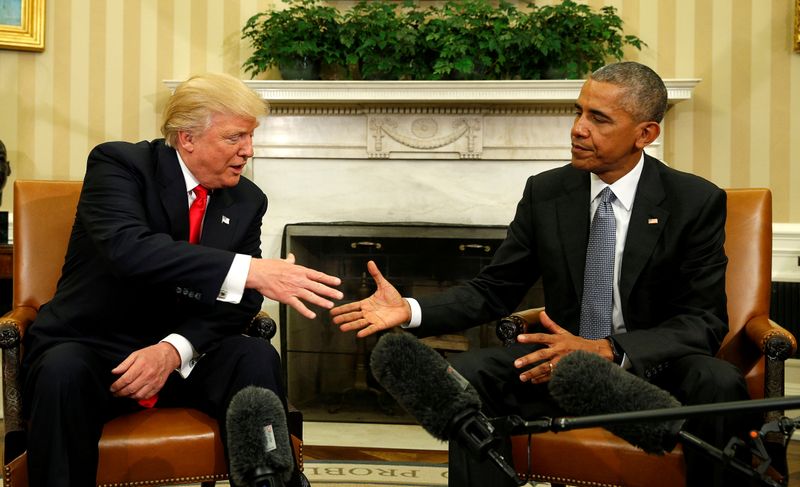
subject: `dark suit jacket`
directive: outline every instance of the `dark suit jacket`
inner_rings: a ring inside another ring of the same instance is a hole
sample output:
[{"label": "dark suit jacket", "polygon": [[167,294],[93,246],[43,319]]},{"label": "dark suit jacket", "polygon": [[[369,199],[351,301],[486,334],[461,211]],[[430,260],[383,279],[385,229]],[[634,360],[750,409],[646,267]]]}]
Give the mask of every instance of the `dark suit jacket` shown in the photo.
[{"label": "dark suit jacket", "polygon": [[236,187],[214,191],[207,210],[200,245],[188,244],[188,207],[185,182],[174,150],[159,140],[134,144],[118,142],[101,144],[91,152],[63,269],[54,298],[44,306],[26,334],[26,362],[30,363],[41,351],[60,341],[77,341],[90,345],[113,361],[121,361],[133,351],[154,344],[173,331],[186,337],[201,354],[212,349],[220,337],[240,332],[260,308],[263,298],[258,292],[247,290],[239,305],[215,301],[236,252],[260,257],[261,222],[267,206],[266,196],[251,181],[242,178]]},{"label": "dark suit jacket", "polygon": [[[651,157],[645,155],[643,171],[637,189],[622,261],[620,287],[622,312],[627,332],[613,337],[632,362],[633,372],[650,379],[669,366],[671,360],[689,354],[715,354],[727,330],[725,282],[724,225],[726,217],[726,193],[704,179],[672,169]],[[585,257],[590,219],[589,208],[589,174],[568,165],[530,177],[506,238],[491,263],[466,285],[454,288],[443,294],[419,299],[424,314],[420,334],[440,334],[495,320],[514,311],[531,285],[542,277],[547,313],[554,321],[574,334],[578,334]]]}]

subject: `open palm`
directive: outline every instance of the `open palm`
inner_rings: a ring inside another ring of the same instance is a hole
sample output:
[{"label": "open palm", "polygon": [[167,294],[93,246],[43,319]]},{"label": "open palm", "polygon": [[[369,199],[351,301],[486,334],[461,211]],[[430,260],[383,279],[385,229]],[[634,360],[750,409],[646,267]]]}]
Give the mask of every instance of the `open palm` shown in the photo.
[{"label": "open palm", "polygon": [[411,317],[410,307],[394,286],[385,279],[374,262],[369,260],[367,268],[378,289],[368,298],[333,308],[331,312],[334,324],[338,325],[341,331],[345,332],[358,330],[357,337],[366,337],[379,331],[389,329],[408,322]]}]

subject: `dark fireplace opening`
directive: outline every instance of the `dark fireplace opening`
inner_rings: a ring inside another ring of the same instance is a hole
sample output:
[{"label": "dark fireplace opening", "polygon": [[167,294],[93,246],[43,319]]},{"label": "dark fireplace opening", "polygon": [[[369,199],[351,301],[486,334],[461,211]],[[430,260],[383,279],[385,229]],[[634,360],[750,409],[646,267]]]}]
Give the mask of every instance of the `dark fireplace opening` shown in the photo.
[{"label": "dark fireplace opening", "polygon": [[[282,257],[292,252],[300,264],[340,277],[345,302],[355,301],[374,293],[375,286],[366,269],[367,260],[374,260],[384,275],[403,296],[418,297],[441,291],[474,277],[491,259],[506,233],[506,226],[412,223],[378,223],[336,222],[332,223],[301,223],[285,225],[282,245]],[[360,340],[352,333],[342,333],[331,321],[326,310],[317,310],[317,318],[311,321],[285,305],[280,306],[281,347],[286,385],[290,402],[303,411],[304,419],[314,421],[391,423],[412,423],[416,422],[380,386],[369,371],[369,356],[381,334]],[[501,345],[494,332],[495,323],[487,323],[454,336],[428,342],[446,357],[461,350]],[[541,287],[536,284],[521,303],[520,309],[544,305]]]}]

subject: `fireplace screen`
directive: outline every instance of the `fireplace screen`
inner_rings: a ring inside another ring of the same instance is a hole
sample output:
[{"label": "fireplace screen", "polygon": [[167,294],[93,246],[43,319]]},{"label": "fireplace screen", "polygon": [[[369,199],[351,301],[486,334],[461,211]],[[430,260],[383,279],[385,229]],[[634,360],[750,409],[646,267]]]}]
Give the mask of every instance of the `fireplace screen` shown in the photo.
[{"label": "fireplace screen", "polygon": [[[374,293],[375,285],[366,270],[367,260],[374,260],[386,278],[405,296],[417,297],[437,292],[470,279],[490,261],[497,247],[505,237],[506,227],[410,223],[385,224],[344,222],[340,223],[306,223],[290,224],[285,227],[282,245],[282,257],[293,252],[299,263],[341,278],[345,302],[361,299]],[[289,307],[280,305],[281,345],[285,378],[290,402],[303,411],[304,419],[314,421],[401,423],[414,422],[377,383],[369,371],[369,355],[380,335],[358,340],[354,333],[342,333],[333,325],[327,312],[317,310],[317,319],[309,320]],[[466,349],[501,345],[494,332],[494,323],[488,323],[460,334],[429,342],[444,355]],[[539,285],[533,287],[521,305],[521,309],[544,305]]]}]

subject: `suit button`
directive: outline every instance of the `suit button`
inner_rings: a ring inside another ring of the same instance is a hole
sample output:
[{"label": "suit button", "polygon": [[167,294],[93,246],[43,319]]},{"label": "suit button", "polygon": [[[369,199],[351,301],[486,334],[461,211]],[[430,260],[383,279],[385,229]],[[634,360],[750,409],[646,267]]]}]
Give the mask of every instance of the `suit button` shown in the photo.
[{"label": "suit button", "polygon": [[179,294],[183,293],[182,292],[182,288],[181,287],[177,287],[176,289],[176,293]]},{"label": "suit button", "polygon": [[200,299],[201,301],[202,294],[198,292],[198,293],[195,294],[195,299],[199,301]]}]

